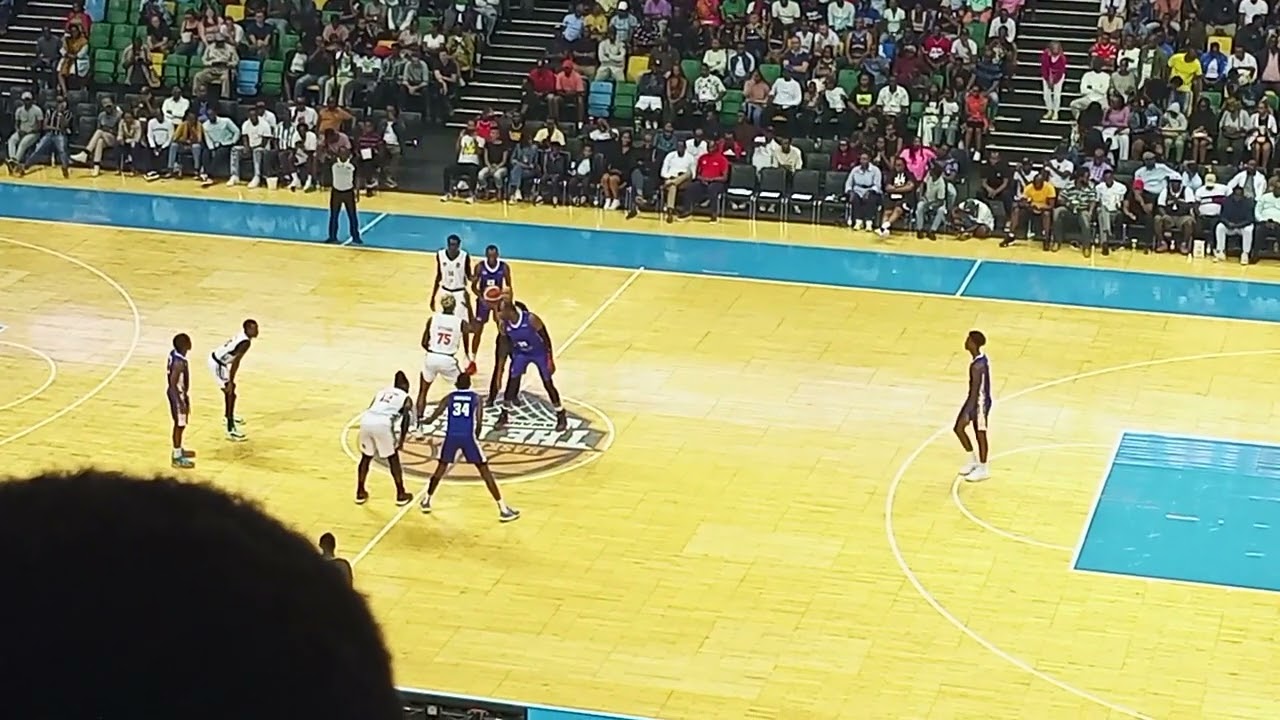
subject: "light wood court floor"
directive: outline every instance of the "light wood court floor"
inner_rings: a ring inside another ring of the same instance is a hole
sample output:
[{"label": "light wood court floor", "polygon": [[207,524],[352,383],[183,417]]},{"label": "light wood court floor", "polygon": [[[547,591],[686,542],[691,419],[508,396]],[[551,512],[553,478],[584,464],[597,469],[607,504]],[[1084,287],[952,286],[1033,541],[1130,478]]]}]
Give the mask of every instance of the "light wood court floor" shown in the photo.
[{"label": "light wood court floor", "polygon": [[[565,340],[597,315],[558,359],[561,390],[607,414],[617,431],[612,447],[593,463],[549,478],[508,486],[509,500],[526,512],[520,522],[502,526],[480,487],[449,485],[431,518],[412,511],[383,534],[355,570],[392,647],[400,682],[421,687],[671,718],[1272,718],[1277,701],[1274,598],[1261,594],[1072,573],[1069,558],[1118,432],[1125,427],[1261,439],[1276,425],[1280,354],[1240,352],[1275,348],[1273,327],[642,273],[604,311],[628,272],[515,263],[519,294]],[[168,472],[162,367],[171,335],[184,330],[195,338],[191,445],[201,453],[195,476],[248,495],[310,537],[331,529],[348,555],[368,546],[396,516],[386,476],[374,476],[370,505],[352,505],[353,466],[339,444],[344,426],[396,369],[415,370],[431,257],[7,221],[0,254],[0,451],[11,473],[94,462],[142,472]],[[957,489],[968,510],[1004,536],[966,520],[950,495],[960,452],[938,429],[950,424],[964,389],[963,333],[972,326],[987,331],[997,386],[992,481]],[[220,437],[218,397],[199,359],[251,315],[263,330],[240,376],[249,443],[230,445]],[[140,334],[133,348],[134,311],[111,283],[65,258],[77,258],[117,283],[137,306]]]}]

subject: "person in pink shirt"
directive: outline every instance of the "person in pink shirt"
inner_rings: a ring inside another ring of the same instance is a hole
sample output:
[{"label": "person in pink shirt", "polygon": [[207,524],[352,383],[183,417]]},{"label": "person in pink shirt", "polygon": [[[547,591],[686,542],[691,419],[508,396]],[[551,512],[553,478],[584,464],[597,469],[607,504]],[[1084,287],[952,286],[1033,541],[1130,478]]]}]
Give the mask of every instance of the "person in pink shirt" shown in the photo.
[{"label": "person in pink shirt", "polygon": [[935,152],[930,148],[924,145],[920,137],[914,137],[911,141],[909,146],[903,149],[899,156],[903,161],[913,178],[918,182],[923,179],[931,164],[937,157]]},{"label": "person in pink shirt", "polygon": [[1059,42],[1055,41],[1042,51],[1040,62],[1040,71],[1042,82],[1042,90],[1046,111],[1044,115],[1045,119],[1056,120],[1061,108],[1063,84],[1066,76],[1067,62],[1065,55]]},{"label": "person in pink shirt", "polygon": [[1024,0],[999,0],[998,6],[1002,9],[1007,10],[1010,16],[1016,17],[1021,8],[1024,4]]}]

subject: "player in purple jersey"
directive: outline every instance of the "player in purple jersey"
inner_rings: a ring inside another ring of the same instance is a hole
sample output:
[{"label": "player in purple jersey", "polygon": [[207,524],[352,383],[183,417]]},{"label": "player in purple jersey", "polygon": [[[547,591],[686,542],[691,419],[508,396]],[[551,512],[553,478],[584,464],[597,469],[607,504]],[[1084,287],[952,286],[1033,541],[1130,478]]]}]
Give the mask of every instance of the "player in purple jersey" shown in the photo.
[{"label": "player in purple jersey", "polygon": [[556,411],[557,417],[556,429],[562,431],[567,428],[567,416],[561,404],[560,395],[553,381],[555,366],[551,340],[544,324],[538,316],[520,307],[513,301],[504,301],[499,313],[502,329],[510,344],[510,366],[502,409],[494,427],[502,427],[508,422],[508,408],[514,405],[519,391],[520,379],[528,366],[533,365],[538,371],[549,398]]},{"label": "player in purple jersey", "polygon": [[[962,447],[969,455],[968,462],[961,468],[959,475],[969,482],[981,481],[990,478],[988,466],[988,418],[993,403],[991,391],[991,379],[988,359],[982,349],[986,342],[985,334],[973,329],[966,337],[965,348],[972,357],[969,370],[968,395],[957,416],[954,426],[954,431]],[[972,425],[977,448],[974,453],[974,444],[968,437],[967,428]]]},{"label": "player in purple jersey", "polygon": [[466,461],[475,466],[498,507],[500,522],[508,522],[519,518],[520,513],[506,504],[479,442],[482,427],[483,407],[479,394],[471,390],[470,376],[462,373],[456,381],[456,390],[444,397],[426,420],[427,424],[435,422],[440,415],[447,412],[445,435],[436,467],[430,479],[427,491],[421,502],[421,510],[425,513],[431,513],[434,494],[449,466],[454,463],[460,452]]},{"label": "player in purple jersey", "polygon": [[[511,343],[499,316],[498,331],[495,343],[495,358],[486,406],[494,406],[503,390],[503,378],[511,352]],[[519,301],[510,300],[510,294],[505,294],[503,302],[512,301],[516,308],[524,312],[529,312],[527,306]],[[519,379],[515,383],[515,394],[519,393]],[[499,311],[495,311],[496,317]]]},{"label": "player in purple jersey", "polygon": [[190,412],[189,391],[189,365],[186,356],[193,346],[188,334],[180,333],[173,337],[172,347],[167,360],[167,398],[172,420],[172,450],[171,465],[176,468],[189,469],[195,467],[192,459],[197,453],[183,448],[183,436]]},{"label": "player in purple jersey", "polygon": [[485,258],[474,267],[473,282],[473,294],[476,299],[475,321],[472,338],[472,356],[477,356],[484,326],[491,316],[498,322],[498,305],[504,294],[509,297],[513,292],[512,280],[510,266],[499,257],[499,248],[495,245],[488,245],[485,251]]}]

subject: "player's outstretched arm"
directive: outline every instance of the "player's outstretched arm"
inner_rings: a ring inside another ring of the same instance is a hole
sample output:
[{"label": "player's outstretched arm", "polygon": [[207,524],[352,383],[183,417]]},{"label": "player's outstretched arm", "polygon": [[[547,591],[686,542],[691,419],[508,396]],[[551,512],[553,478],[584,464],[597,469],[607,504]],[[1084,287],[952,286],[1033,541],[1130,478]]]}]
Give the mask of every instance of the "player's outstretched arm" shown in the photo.
[{"label": "player's outstretched arm", "polygon": [[429,425],[437,420],[443,413],[449,401],[449,396],[446,396],[439,401],[433,410],[423,421],[423,423]]},{"label": "player's outstretched arm", "polygon": [[397,451],[403,449],[404,442],[408,435],[409,430],[413,423],[414,417],[414,403],[412,397],[407,397],[400,413],[401,417],[401,425],[397,447]]},{"label": "player's outstretched arm", "polygon": [[431,325],[431,318],[428,319],[424,329],[420,344],[424,351],[429,351],[430,347]]}]

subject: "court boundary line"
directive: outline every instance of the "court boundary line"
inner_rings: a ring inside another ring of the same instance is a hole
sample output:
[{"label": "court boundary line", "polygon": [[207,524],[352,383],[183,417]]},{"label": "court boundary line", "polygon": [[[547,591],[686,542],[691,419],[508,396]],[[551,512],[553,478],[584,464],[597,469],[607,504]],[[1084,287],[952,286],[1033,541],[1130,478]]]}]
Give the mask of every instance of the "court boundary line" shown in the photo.
[{"label": "court boundary line", "polygon": [[[1280,281],[1252,280],[1241,277],[1207,276],[1188,276],[1155,270],[1099,267],[1095,256],[1091,256],[1087,265],[1056,264],[1034,260],[1022,260],[951,255],[934,255],[911,252],[887,245],[882,249],[871,247],[853,247],[805,242],[797,245],[782,235],[772,240],[752,238],[743,240],[694,234],[678,234],[639,227],[635,229],[617,229],[603,226],[598,220],[585,226],[565,226],[565,229],[582,230],[648,237],[669,237],[678,239],[719,241],[747,245],[753,244],[786,247],[800,247],[816,249],[919,259],[967,261],[986,261],[1017,266],[1083,270],[1122,274],[1126,273],[1173,278],[1195,277],[1200,279],[1242,282],[1280,286]],[[43,182],[20,182],[0,175],[0,184],[31,190],[44,190],[135,196],[151,199],[185,199],[272,208],[287,208],[327,212],[327,206],[238,197],[194,197],[186,195],[165,193],[158,195],[134,188],[104,188],[54,185]],[[488,225],[536,228],[545,225],[536,221],[511,218],[509,209],[504,205],[504,218],[467,217],[398,211],[385,211],[385,215],[402,218],[477,223]],[[579,209],[599,218],[603,210],[599,208],[561,206],[572,217],[577,217]],[[97,227],[110,227],[158,232],[177,233],[181,231],[147,228],[131,228],[123,225],[85,223]],[[432,193],[406,193],[400,195],[412,197],[418,196],[437,200],[446,196]],[[30,219],[12,216],[0,216],[28,222],[60,222],[56,221]],[[1121,312],[1146,312],[1156,315],[1180,315],[1147,311],[1118,310]],[[525,262],[545,262],[549,264],[576,265],[572,263],[521,260]],[[664,271],[680,274],[701,275],[697,272]],[[754,226],[757,222],[742,218],[734,218]],[[816,284],[799,281],[777,281],[807,285]],[[580,267],[606,267],[579,262]],[[285,241],[311,245],[315,241]],[[779,221],[778,227],[788,227],[790,223]],[[220,236],[242,238],[247,236],[219,234]],[[844,286],[829,286],[850,289],[870,289]],[[839,226],[827,225],[822,227],[838,230]],[[194,235],[207,238],[210,236],[188,231]],[[1185,316],[1225,319],[1214,316]],[[399,250],[394,248],[365,248],[370,249]],[[1050,305],[1054,307],[1074,307],[1067,305]],[[248,238],[263,241],[269,238]],[[425,250],[404,252],[433,252]],[[651,273],[665,272],[649,269]],[[911,292],[886,290],[884,292]],[[280,197],[297,197],[292,194]]]},{"label": "court boundary line", "polygon": [[57,250],[0,235],[0,242],[6,242],[16,246],[44,253],[77,266],[104,281],[123,298],[131,313],[133,324],[133,334],[128,348],[122,358],[103,380],[79,397],[44,419],[29,427],[5,438],[0,438],[0,448],[34,433],[74,411],[95,397],[118,377],[133,359],[141,340],[141,315],[136,303],[131,295],[120,283],[100,269],[80,259]]},{"label": "court boundary line", "polygon": [[[568,351],[576,342],[622,295],[647,270],[642,266],[634,269],[620,285],[600,304],[556,350],[557,354],[562,354]],[[392,517],[362,548],[349,562],[353,568],[373,551],[373,550],[406,515],[417,507],[427,490],[425,485],[420,491],[414,494],[413,500],[401,507]],[[593,458],[602,457],[604,452],[592,454]],[[612,422],[608,421],[611,431],[613,430]],[[348,431],[344,430],[343,438],[345,438]],[[611,432],[611,437],[615,437],[616,433]],[[601,412],[601,417],[608,417]]]},{"label": "court boundary line", "polygon": [[[1001,528],[987,521],[969,509],[960,496],[959,489],[966,482],[958,475],[951,485],[951,498],[962,514],[969,520],[980,527],[996,535],[1016,542],[1059,552],[1071,552],[1072,547],[1039,540],[1035,538]],[[1110,447],[1104,443],[1054,443],[1019,447],[1008,451],[992,455],[990,459],[993,462],[1000,459],[1026,453],[1056,449]]]},{"label": "court boundary line", "polygon": [[1097,509],[1124,439],[1130,436],[1146,436],[1170,439],[1186,439],[1204,442],[1241,444],[1264,448],[1280,448],[1280,443],[1274,443],[1162,431],[1138,430],[1127,428],[1121,430],[1110,459],[1100,480],[1086,521],[1083,526],[1067,569],[1071,572],[1100,577],[1108,577],[1157,583],[1232,591],[1241,591],[1276,595],[1280,590],[1225,583],[1181,579],[1078,567],[1079,557],[1095,518]]},{"label": "court boundary line", "polygon": [[0,406],[0,412],[8,411],[22,404],[39,396],[55,382],[57,377],[57,367],[53,358],[46,353],[33,347],[24,344],[0,340],[0,345],[16,348],[27,351],[44,361],[48,367],[48,373],[43,383],[36,389],[17,399]]},{"label": "court boundary line", "polygon": [[963,297],[973,279],[983,264],[983,259],[975,259],[968,272],[955,292],[953,297]]},{"label": "court boundary line", "polygon": [[1097,509],[1100,502],[1115,462],[1128,431],[1122,429],[1119,433],[1112,446],[1112,450],[1100,478],[1096,481],[1096,485],[1090,505],[1081,530],[1078,535],[1076,544],[1072,551],[1069,568],[1074,569],[1077,563],[1095,518]]},{"label": "court boundary line", "polygon": [[[930,299],[1007,304],[1070,311],[1085,311],[1135,315],[1166,319],[1174,318],[1276,327],[1280,322],[1259,319],[1118,308],[1075,304],[1059,304],[1030,300],[965,295],[960,297],[947,292],[932,293],[919,291],[830,284],[821,282],[759,278],[706,270],[660,270],[645,268],[645,274],[754,283],[796,288],[815,288]],[[333,251],[341,250],[344,246],[312,241],[248,236],[222,233],[203,233],[187,230],[158,229],[124,224],[90,223],[80,221],[33,219],[9,217],[11,221],[43,224],[71,226],[198,238],[206,241],[212,239],[277,244]],[[579,262],[539,260],[507,255],[507,259],[534,266],[588,269],[602,271],[629,272],[634,268],[618,265],[594,264]],[[429,257],[433,250],[380,247],[367,245],[358,246],[357,251],[395,253]],[[1105,272],[1128,272],[1159,277],[1181,277],[1151,272],[1108,270]],[[1238,279],[1193,276],[1199,280],[1252,282]],[[1035,263],[1003,261],[1013,265],[1035,266]],[[1069,269],[1074,266],[1037,265],[1043,267]],[[432,216],[408,216],[446,220]],[[265,203],[254,203],[258,205],[273,206]],[[1253,281],[1263,284],[1278,284]]]},{"label": "court boundary line", "polygon": [[[923,452],[953,428],[949,422],[929,436],[904,460],[891,480],[887,490],[884,508],[884,525],[887,543],[900,571],[919,596],[940,616],[964,635],[998,658],[1032,676],[1079,698],[1138,720],[1154,720],[1149,715],[1113,702],[1057,678],[1004,650],[976,632],[943,605],[924,585],[906,559],[898,542],[894,528],[893,515],[898,492],[908,471]],[[1178,363],[1205,360],[1278,355],[1280,348],[1255,350],[1218,352],[1140,361],[1077,373],[1030,386],[1005,397],[1003,403],[1011,402],[1030,394],[1062,385],[1113,373]]]}]

